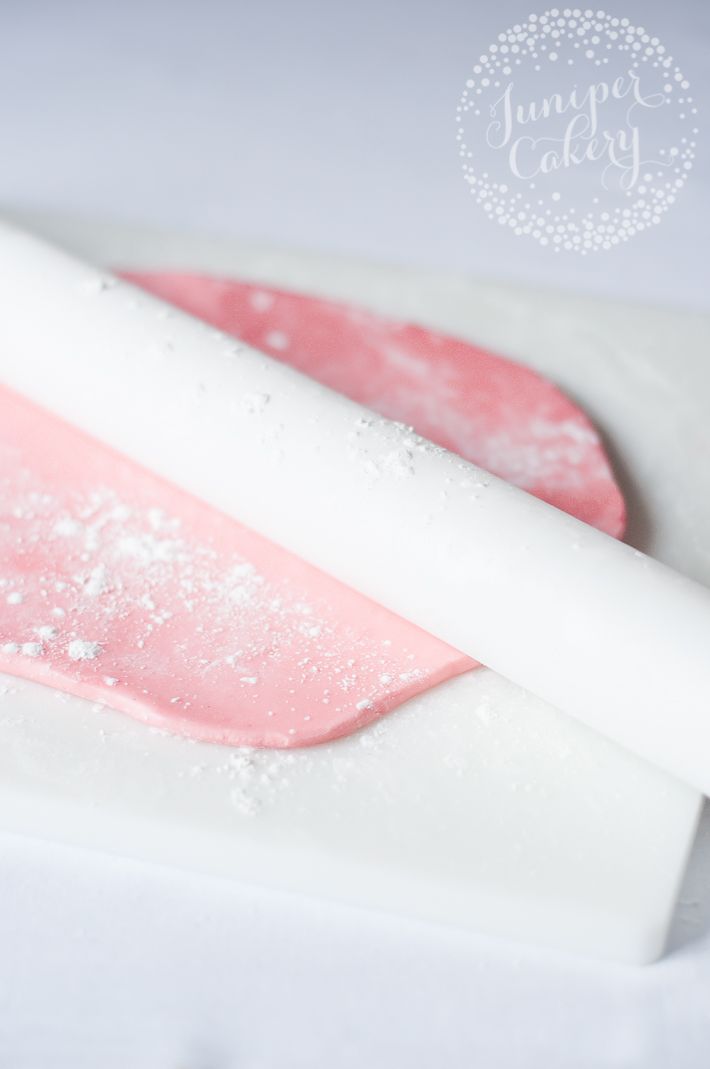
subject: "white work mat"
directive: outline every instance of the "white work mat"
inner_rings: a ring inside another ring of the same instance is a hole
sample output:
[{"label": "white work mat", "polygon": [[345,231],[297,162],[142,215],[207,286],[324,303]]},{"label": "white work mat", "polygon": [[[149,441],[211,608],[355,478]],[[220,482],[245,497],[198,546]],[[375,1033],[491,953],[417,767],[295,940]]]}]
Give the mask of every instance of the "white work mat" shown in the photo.
[{"label": "white work mat", "polygon": [[[0,820],[5,829],[206,871],[630,962],[648,961],[661,951],[697,819],[700,797],[692,791],[485,670],[438,687],[351,738],[305,751],[236,751],[165,736],[106,709],[0,676]],[[39,222],[36,229],[93,260],[115,266],[213,271],[348,299],[467,337],[545,371],[583,405],[603,431],[630,505],[629,541],[701,580],[710,581],[710,563],[701,537],[710,527],[708,476],[692,455],[706,445],[708,322],[702,316],[630,307],[336,260],[114,227]]]}]

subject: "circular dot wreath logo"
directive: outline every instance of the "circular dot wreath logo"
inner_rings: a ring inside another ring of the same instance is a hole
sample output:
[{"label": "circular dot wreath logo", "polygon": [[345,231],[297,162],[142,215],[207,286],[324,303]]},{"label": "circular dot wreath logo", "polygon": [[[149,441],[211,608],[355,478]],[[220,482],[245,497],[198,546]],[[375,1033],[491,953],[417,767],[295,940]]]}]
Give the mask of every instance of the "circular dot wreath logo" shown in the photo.
[{"label": "circular dot wreath logo", "polygon": [[456,110],[457,138],[464,175],[474,198],[490,218],[516,234],[529,236],[556,251],[575,251],[584,255],[616,246],[661,221],[680,193],[692,167],[696,148],[697,112],[688,81],[658,38],[624,18],[613,17],[602,11],[552,8],[502,32],[475,63]]}]

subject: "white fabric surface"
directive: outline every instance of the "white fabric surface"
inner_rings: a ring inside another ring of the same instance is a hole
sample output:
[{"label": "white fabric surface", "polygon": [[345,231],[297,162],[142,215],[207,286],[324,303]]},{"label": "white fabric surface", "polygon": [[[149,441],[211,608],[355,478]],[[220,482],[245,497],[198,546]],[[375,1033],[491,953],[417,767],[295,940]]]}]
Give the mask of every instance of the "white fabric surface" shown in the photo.
[{"label": "white fabric surface", "polygon": [[[703,143],[689,186],[666,221],[617,251],[585,261],[556,257],[492,226],[473,204],[459,173],[452,137],[452,109],[473,57],[496,33],[528,11],[512,1],[330,4],[127,1],[116,5],[39,1],[0,9],[0,199],[7,203],[265,239],[273,242],[679,304],[708,307],[708,152]],[[26,1069],[142,1066],[198,1069],[380,1066],[605,1067],[705,1069],[710,1041],[710,822],[706,819],[683,891],[670,952],[663,962],[644,971],[605,966],[314,903],[308,903],[112,859],[4,837],[0,851],[0,1064]],[[680,60],[707,112],[710,13],[703,3],[628,0],[618,12],[646,23]]]}]

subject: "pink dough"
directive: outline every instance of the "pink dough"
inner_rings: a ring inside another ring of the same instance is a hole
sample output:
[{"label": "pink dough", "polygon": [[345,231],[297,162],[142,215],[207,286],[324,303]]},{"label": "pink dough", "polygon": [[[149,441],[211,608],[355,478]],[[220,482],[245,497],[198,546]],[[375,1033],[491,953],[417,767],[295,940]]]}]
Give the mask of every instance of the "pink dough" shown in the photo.
[{"label": "pink dough", "polygon": [[[36,680],[107,705],[164,730],[223,744],[275,747],[305,746],[348,734],[443,680],[477,666],[467,657],[0,386],[0,671]],[[390,417],[412,424],[420,433],[616,537],[624,530],[624,504],[595,430],[584,415],[552,385],[529,370],[463,342],[418,327],[393,322],[346,305],[239,282],[182,274],[133,274],[134,282]]]}]

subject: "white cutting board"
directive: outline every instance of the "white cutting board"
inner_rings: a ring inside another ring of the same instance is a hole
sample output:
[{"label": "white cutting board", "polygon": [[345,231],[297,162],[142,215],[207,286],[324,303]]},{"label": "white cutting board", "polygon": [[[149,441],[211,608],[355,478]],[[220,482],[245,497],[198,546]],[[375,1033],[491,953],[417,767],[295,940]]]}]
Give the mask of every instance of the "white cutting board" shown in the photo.
[{"label": "white cutting board", "polygon": [[[661,952],[699,811],[699,795],[487,671],[478,671],[440,686],[351,738],[305,751],[241,751],[199,744],[157,733],[100,707],[0,675],[0,824],[6,829],[393,911],[627,962],[650,961]],[[706,358],[710,327],[702,316],[629,307],[307,255],[287,254],[225,242],[44,218],[33,228],[95,261],[125,267],[170,267],[221,272],[349,299],[460,334],[545,370],[587,408],[604,432],[631,505],[630,541],[709,583],[710,561],[702,543],[710,525],[710,478],[692,455],[710,447],[704,403],[710,383]]]}]

